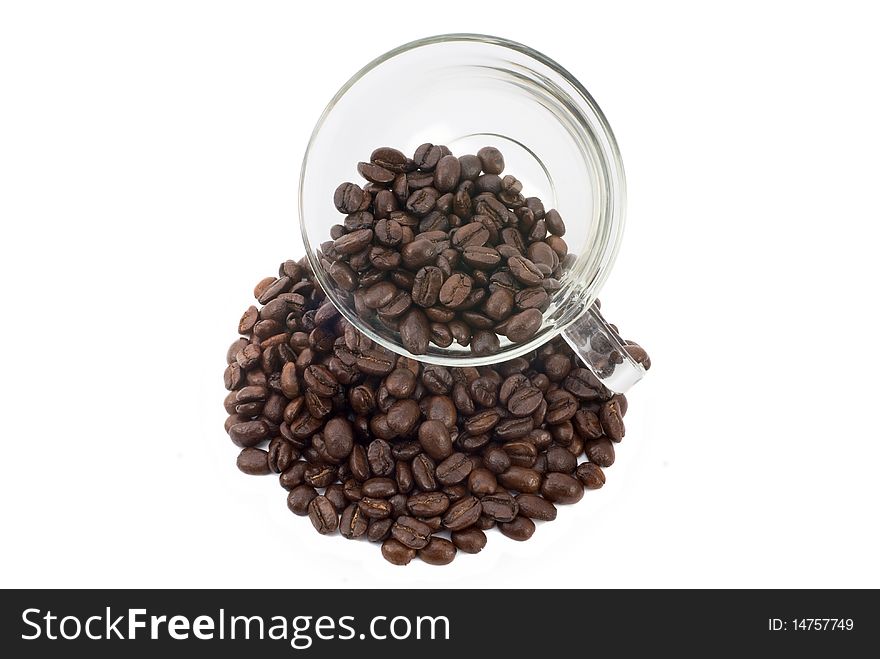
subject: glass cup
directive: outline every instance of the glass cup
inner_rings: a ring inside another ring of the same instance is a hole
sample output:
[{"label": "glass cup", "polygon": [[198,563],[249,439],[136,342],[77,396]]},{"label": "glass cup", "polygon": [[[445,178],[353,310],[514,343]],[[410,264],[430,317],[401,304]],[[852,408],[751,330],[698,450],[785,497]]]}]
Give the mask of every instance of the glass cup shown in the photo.
[{"label": "glass cup", "polygon": [[[350,79],[331,100],[314,128],[301,169],[299,204],[300,227],[308,259],[327,296],[352,325],[375,342],[399,354],[429,363],[460,367],[493,364],[529,353],[560,333],[599,380],[612,392],[624,393],[645,374],[642,366],[629,357],[618,334],[605,322],[594,303],[614,261],[623,233],[625,210],[625,178],[618,147],[607,120],[588,92],[570,73],[545,56],[521,44],[486,35],[452,34],[427,38],[400,46],[368,64]],[[410,155],[424,142],[447,145],[455,155],[474,154],[483,146],[498,146],[505,158],[505,170],[523,182],[523,195],[540,197],[546,209],[556,208],[565,222],[569,255],[559,288],[553,292],[540,329],[529,342],[515,344],[503,337],[497,354],[477,356],[455,342],[446,349],[431,344],[426,354],[412,355],[402,346],[398,334],[376,320],[371,322],[357,314],[351,294],[338,288],[321,263],[321,244],[330,239],[330,228],[342,219],[333,206],[333,192],[342,181],[361,181],[355,167],[380,146],[392,146]]]}]

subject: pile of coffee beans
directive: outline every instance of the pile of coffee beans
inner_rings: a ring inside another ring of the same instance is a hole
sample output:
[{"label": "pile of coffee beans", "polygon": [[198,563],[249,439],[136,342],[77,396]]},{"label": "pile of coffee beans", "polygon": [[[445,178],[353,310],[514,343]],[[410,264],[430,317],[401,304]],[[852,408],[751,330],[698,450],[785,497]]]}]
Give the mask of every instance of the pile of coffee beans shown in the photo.
[{"label": "pile of coffee beans", "polygon": [[446,146],[422,144],[411,158],[395,148],[384,147],[374,150],[369,161],[357,164],[357,171],[369,182],[364,186],[345,181],[335,191],[333,201],[337,210],[346,216],[343,223],[332,226],[331,240],[321,244],[321,263],[339,292],[368,324],[392,331],[411,354],[425,354],[430,343],[447,349],[454,341],[479,356],[497,353],[501,334],[514,344],[530,341],[542,327],[543,317],[565,269],[573,259],[564,240],[565,225],[557,210],[546,210],[538,197],[524,197],[522,184],[514,175],[502,175],[505,165],[502,153],[492,146],[481,148],[476,155],[453,156]]},{"label": "pile of coffee beans", "polygon": [[[565,341],[553,340],[527,356],[482,368],[445,368],[400,357],[374,344],[342,318],[317,284],[306,260],[281,263],[278,276],[261,279],[253,292],[260,305],[247,308],[238,326],[240,337],[228,348],[225,376],[226,433],[241,450],[236,463],[245,474],[277,474],[292,513],[309,518],[317,532],[380,543],[383,557],[400,566],[417,557],[436,566],[451,562],[459,551],[476,554],[487,544],[486,531],[495,527],[512,540],[528,540],[536,530],[535,522],[555,519],[558,505],[578,502],[587,490],[600,488],[606,480],[603,469],[614,464],[616,444],[623,439],[627,398],[609,393],[588,369],[581,367]],[[651,363],[642,348],[630,342],[626,350],[646,367]]]}]

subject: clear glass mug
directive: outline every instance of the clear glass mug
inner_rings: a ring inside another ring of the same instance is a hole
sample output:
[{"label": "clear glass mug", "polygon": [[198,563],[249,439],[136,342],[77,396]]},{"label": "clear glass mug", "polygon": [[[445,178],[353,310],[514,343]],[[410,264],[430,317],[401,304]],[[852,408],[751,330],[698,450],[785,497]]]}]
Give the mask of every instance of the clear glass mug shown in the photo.
[{"label": "clear glass mug", "polygon": [[[607,120],[588,92],[570,73],[545,56],[521,44],[486,35],[450,34],[419,40],[394,49],[365,66],[336,93],[314,128],[301,169],[299,203],[301,231],[308,258],[317,278],[331,300],[349,322],[375,342],[399,354],[429,363],[460,367],[493,364],[529,353],[560,334],[608,390],[623,393],[644,376],[644,369],[628,355],[618,334],[607,324],[593,304],[610,271],[622,237],[625,212],[625,178],[618,147]],[[556,208],[566,223],[565,241],[572,257],[534,338],[526,343],[514,344],[502,336],[499,352],[486,356],[473,356],[468,348],[454,343],[446,349],[431,344],[427,354],[412,355],[402,346],[397,334],[378,322],[369,324],[356,313],[351,295],[338,288],[321,265],[320,244],[330,239],[330,226],[342,221],[332,203],[334,189],[343,181],[361,181],[355,166],[379,146],[392,146],[410,155],[424,142],[447,145],[455,155],[473,154],[486,145],[497,146],[505,156],[505,173],[513,173],[523,184],[523,195],[540,197],[546,209]]]}]

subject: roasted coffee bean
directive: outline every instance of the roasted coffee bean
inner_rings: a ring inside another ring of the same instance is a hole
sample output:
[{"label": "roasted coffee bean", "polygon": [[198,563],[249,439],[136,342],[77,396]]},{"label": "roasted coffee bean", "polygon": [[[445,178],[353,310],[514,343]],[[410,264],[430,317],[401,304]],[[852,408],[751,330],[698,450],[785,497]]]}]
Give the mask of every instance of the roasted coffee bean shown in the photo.
[{"label": "roasted coffee bean", "polygon": [[509,522],[513,520],[518,513],[519,509],[517,502],[511,494],[506,491],[494,494],[490,494],[483,496],[481,500],[482,508],[482,514],[489,516],[497,522]]},{"label": "roasted coffee bean", "polygon": [[499,482],[506,488],[520,492],[527,493],[534,493],[539,491],[541,483],[541,476],[535,471],[529,468],[518,466],[514,464],[509,467],[506,471],[498,475]]},{"label": "roasted coffee bean", "polygon": [[576,413],[573,419],[573,425],[578,434],[585,440],[597,439],[603,436],[603,430],[599,418],[594,412],[583,409],[579,409]]},{"label": "roasted coffee bean", "polygon": [[437,303],[443,281],[443,274],[439,268],[432,266],[427,266],[422,268],[416,273],[413,285],[411,297],[413,302],[423,307],[431,307]]},{"label": "roasted coffee bean", "polygon": [[600,409],[599,418],[603,429],[606,435],[611,439],[618,442],[622,439],[625,433],[623,418],[618,402],[612,399],[604,403]]},{"label": "roasted coffee bean", "polygon": [[437,515],[441,515],[450,507],[450,501],[448,495],[442,492],[421,492],[410,496],[407,500],[407,508],[411,514],[420,517],[432,517]]},{"label": "roasted coffee bean", "polygon": [[458,183],[461,176],[461,164],[458,158],[451,155],[447,155],[440,158],[434,170],[434,187],[441,192],[445,192],[454,190]]},{"label": "roasted coffee bean", "polygon": [[504,169],[504,158],[500,151],[494,147],[489,146],[481,148],[478,152],[477,155],[481,163],[482,170],[488,174],[498,175],[502,173]]},{"label": "roasted coffee bean", "polygon": [[587,457],[589,461],[601,467],[609,467],[614,463],[615,457],[615,452],[613,443],[605,437],[585,441],[584,448]]},{"label": "roasted coffee bean", "polygon": [[493,332],[485,330],[480,330],[475,332],[471,341],[471,349],[474,355],[483,356],[497,353],[500,347],[500,343],[496,334]]},{"label": "roasted coffee bean", "polygon": [[271,472],[278,473],[286,471],[295,459],[299,457],[299,454],[290,442],[282,437],[274,437],[270,443],[268,449],[268,466]]},{"label": "roasted coffee bean", "polygon": [[389,443],[382,439],[375,439],[369,445],[367,451],[368,461],[373,475],[378,476],[391,476],[394,469],[394,461]]},{"label": "roasted coffee bean", "polygon": [[566,227],[559,213],[554,209],[545,212],[544,220],[547,230],[557,236],[563,236],[565,233]]},{"label": "roasted coffee bean", "polygon": [[426,420],[420,426],[418,432],[419,442],[423,450],[432,458],[436,460],[444,460],[450,456],[453,452],[452,443],[448,429],[441,421],[435,420]]},{"label": "roasted coffee bean", "polygon": [[493,446],[486,450],[483,455],[484,466],[496,476],[505,472],[509,469],[511,465],[510,456],[504,450],[497,446]]},{"label": "roasted coffee bean", "polygon": [[437,489],[437,482],[435,474],[436,464],[428,455],[423,453],[418,455],[413,459],[412,466],[413,474],[416,485],[423,491],[433,491]]},{"label": "roasted coffee bean", "polygon": [[584,462],[578,466],[575,472],[576,477],[581,481],[586,489],[592,490],[601,488],[605,483],[605,476],[603,471],[598,465],[588,462]]},{"label": "roasted coffee bean", "polygon": [[[337,512],[340,513],[347,507],[349,503],[344,491],[343,485],[340,483],[333,483],[325,489],[324,495],[332,504]],[[342,473],[338,472],[338,478],[342,478]]]},{"label": "roasted coffee bean", "polygon": [[251,475],[264,475],[270,473],[270,468],[268,460],[268,453],[264,450],[252,447],[247,447],[242,449],[237,459],[237,466],[241,472]]},{"label": "roasted coffee bean", "polygon": [[410,492],[414,487],[414,477],[410,464],[402,459],[398,459],[395,466],[395,482],[399,491],[405,494]]},{"label": "roasted coffee bean", "polygon": [[558,446],[551,446],[547,451],[547,471],[571,474],[577,466],[577,460],[571,451],[566,448]]},{"label": "roasted coffee bean", "polygon": [[[457,550],[455,545],[451,541],[441,537],[432,537],[424,548],[418,551],[418,557],[423,561],[432,565],[446,565],[452,562],[456,556]],[[456,158],[455,162],[458,162]]]},{"label": "roasted coffee bean", "polygon": [[229,436],[236,445],[244,448],[256,446],[258,444],[269,436],[269,426],[264,420],[258,419],[234,424],[230,427],[228,432]]},{"label": "roasted coffee bean", "polygon": [[389,562],[395,565],[402,566],[409,564],[415,558],[417,554],[416,550],[402,543],[395,538],[388,538],[383,543],[381,549],[383,557]]},{"label": "roasted coffee bean", "polygon": [[363,496],[368,497],[387,499],[397,493],[397,488],[396,483],[393,479],[386,477],[375,477],[367,480],[362,484],[362,490]]},{"label": "roasted coffee bean", "polygon": [[498,483],[495,474],[487,468],[481,467],[475,469],[469,474],[467,484],[470,491],[476,495],[481,497],[489,494],[494,494],[498,489]]},{"label": "roasted coffee bean", "polygon": [[435,473],[437,481],[443,485],[451,485],[463,481],[470,473],[473,468],[473,462],[463,453],[454,453],[437,465]]},{"label": "roasted coffee bean", "polygon": [[461,551],[471,554],[477,554],[485,547],[487,540],[485,533],[477,527],[471,527],[458,531],[453,531],[451,534],[452,543]]},{"label": "roasted coffee bean", "polygon": [[556,506],[542,497],[535,494],[520,494],[516,496],[516,501],[519,506],[519,514],[532,519],[536,519],[551,523],[556,517]]},{"label": "roasted coffee bean", "polygon": [[394,523],[391,529],[391,536],[403,545],[412,549],[421,549],[427,545],[431,537],[431,530],[429,526],[415,518],[407,516],[400,516]]},{"label": "roasted coffee bean", "polygon": [[388,500],[377,498],[363,496],[358,503],[364,515],[371,519],[383,519],[391,516],[392,512],[392,505]]},{"label": "roasted coffee bean", "polygon": [[545,474],[541,488],[541,494],[547,499],[555,503],[568,504],[577,503],[583,496],[583,485],[579,480],[568,474],[553,472]]},{"label": "roasted coffee bean", "polygon": [[439,291],[438,298],[442,304],[451,309],[455,309],[461,306],[468,298],[472,291],[473,285],[473,280],[468,275],[461,273],[453,273],[443,284]]},{"label": "roasted coffee bean", "polygon": [[339,525],[340,534],[344,537],[350,539],[358,538],[362,536],[367,532],[368,526],[368,519],[363,513],[357,504],[352,503],[348,505],[342,513]]},{"label": "roasted coffee bean", "polygon": [[537,267],[532,261],[523,256],[515,256],[508,259],[507,262],[511,275],[518,281],[526,286],[535,286],[541,283],[544,277],[543,273]]},{"label": "roasted coffee bean", "polygon": [[408,435],[415,429],[420,417],[420,410],[417,402],[410,399],[403,399],[393,403],[387,413],[387,421],[388,425],[397,435],[402,436]]},{"label": "roasted coffee bean", "polygon": [[423,171],[430,171],[434,169],[444,154],[442,146],[436,146],[430,143],[426,143],[421,145],[417,148],[413,157],[413,161],[418,168]]},{"label": "roasted coffee bean", "polygon": [[480,501],[475,497],[469,496],[459,500],[452,504],[443,517],[443,526],[452,531],[457,531],[471,526],[476,523],[482,512],[482,507]]},{"label": "roasted coffee bean", "polygon": [[391,373],[395,366],[395,360],[394,356],[382,351],[375,349],[368,349],[363,351],[357,356],[356,361],[357,368],[364,374],[374,376],[382,376]]},{"label": "roasted coffee bean", "polygon": [[507,402],[507,409],[512,414],[519,417],[528,416],[532,414],[544,400],[544,396],[539,390],[529,386],[525,386],[516,390],[509,398]]},{"label": "roasted coffee bean", "polygon": [[385,519],[379,519],[369,520],[367,535],[368,540],[375,543],[382,542],[389,538],[391,529],[394,522],[390,517]]},{"label": "roasted coffee bean", "polygon": [[308,508],[312,500],[318,496],[317,490],[310,485],[304,484],[294,488],[289,492],[287,503],[289,509],[295,514],[299,516],[304,516],[308,515]]},{"label": "roasted coffee bean", "polygon": [[523,541],[530,539],[534,533],[536,527],[533,521],[527,517],[521,515],[516,517],[513,521],[504,523],[499,523],[498,527],[502,534],[514,540]]},{"label": "roasted coffee bean", "polygon": [[311,522],[314,527],[320,534],[325,535],[332,533],[338,528],[339,522],[338,516],[336,510],[328,498],[320,494],[310,502],[308,508],[308,514]]},{"label": "roasted coffee bean", "polygon": [[512,316],[506,324],[506,335],[511,341],[519,343],[527,341],[534,337],[541,326],[543,319],[541,312],[537,309],[528,309]]},{"label": "roasted coffee bean", "polygon": [[286,490],[291,490],[304,483],[304,479],[305,471],[308,465],[305,461],[295,461],[279,476],[279,482]]},{"label": "roasted coffee bean", "polygon": [[379,166],[394,172],[406,172],[415,169],[415,164],[401,152],[396,149],[388,147],[382,147],[374,150],[370,157],[370,161]]},{"label": "roasted coffee bean", "polygon": [[526,439],[509,441],[503,445],[503,450],[509,455],[511,464],[520,467],[525,467],[529,468],[533,466],[538,454],[538,449],[534,444]]},{"label": "roasted coffee bean", "polygon": [[410,308],[403,316],[400,325],[400,337],[403,345],[411,354],[423,354],[427,352],[431,334],[429,322],[424,314],[421,310],[414,308]]},{"label": "roasted coffee bean", "polygon": [[342,460],[348,457],[352,450],[354,442],[354,433],[351,424],[347,419],[340,417],[335,417],[326,422],[324,430],[325,444],[327,452],[333,459]]}]

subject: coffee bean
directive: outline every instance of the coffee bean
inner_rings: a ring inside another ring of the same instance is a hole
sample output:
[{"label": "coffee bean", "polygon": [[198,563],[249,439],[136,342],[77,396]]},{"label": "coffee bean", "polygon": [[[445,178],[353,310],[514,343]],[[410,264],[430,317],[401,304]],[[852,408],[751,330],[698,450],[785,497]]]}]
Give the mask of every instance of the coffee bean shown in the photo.
[{"label": "coffee bean", "polygon": [[601,467],[609,467],[614,463],[615,457],[615,450],[612,442],[605,437],[585,441],[584,450],[589,461]]},{"label": "coffee bean", "polygon": [[478,152],[477,155],[481,163],[482,170],[488,174],[497,175],[502,173],[504,169],[504,158],[500,151],[494,147],[489,146],[481,148]]},{"label": "coffee bean", "polygon": [[427,492],[431,492],[437,489],[436,468],[434,461],[427,455],[423,453],[413,458],[412,467],[413,479],[418,487]]},{"label": "coffee bean", "polygon": [[[397,399],[407,398],[412,395],[416,387],[416,377],[410,370],[398,367],[389,374],[385,380],[385,385],[388,392]],[[375,376],[379,373],[373,373]]]},{"label": "coffee bean", "polygon": [[447,155],[440,158],[434,170],[434,187],[441,192],[447,192],[455,189],[459,181],[461,174],[461,165],[459,159],[451,155]]},{"label": "coffee bean", "polygon": [[603,429],[597,415],[593,412],[583,409],[578,410],[573,419],[573,424],[579,435],[586,440],[600,438],[603,434]]},{"label": "coffee bean", "polygon": [[426,354],[431,335],[429,322],[423,312],[416,308],[412,308],[403,315],[400,325],[400,335],[403,346],[412,354]]},{"label": "coffee bean", "polygon": [[423,450],[432,458],[436,460],[444,460],[450,456],[453,452],[452,443],[449,432],[445,425],[441,421],[433,420],[427,420],[420,425],[418,433],[419,442]]},{"label": "coffee bean", "polygon": [[356,364],[358,369],[363,373],[372,376],[382,376],[391,373],[395,367],[395,360],[393,356],[385,352],[375,349],[365,349],[356,359]]},{"label": "coffee bean", "polygon": [[480,330],[475,332],[471,341],[471,349],[474,355],[480,356],[489,355],[497,353],[500,348],[500,343],[497,335],[493,332],[485,330]]},{"label": "coffee bean", "polygon": [[364,515],[370,519],[382,519],[390,517],[392,513],[392,505],[388,500],[377,498],[364,496],[359,500],[358,504]]},{"label": "coffee bean", "polygon": [[461,306],[467,300],[473,289],[473,280],[468,275],[461,273],[454,273],[443,283],[438,295],[439,300],[442,304],[451,309],[455,309]]},{"label": "coffee bean", "polygon": [[535,525],[533,521],[527,517],[520,515],[510,522],[500,523],[498,526],[502,534],[514,540],[523,541],[530,539],[534,533],[535,529]]},{"label": "coffee bean", "polygon": [[452,531],[457,531],[472,526],[479,518],[482,512],[482,507],[480,502],[476,497],[468,496],[457,501],[451,505],[442,519],[444,527]]},{"label": "coffee bean", "polygon": [[527,416],[532,414],[544,400],[544,396],[539,390],[529,386],[520,388],[511,395],[507,403],[507,408],[510,413],[516,416],[522,417]]},{"label": "coffee bean", "polygon": [[429,171],[434,169],[444,154],[442,146],[436,146],[430,143],[426,143],[419,146],[416,150],[413,159],[416,166],[423,171]]},{"label": "coffee bean", "polygon": [[538,451],[536,446],[531,442],[526,439],[509,441],[503,445],[503,450],[509,455],[511,464],[520,467],[525,467],[529,468],[533,466],[537,457]]},{"label": "coffee bean", "polygon": [[[379,519],[369,520],[367,532],[367,537],[370,542],[382,542],[389,539],[391,528],[394,522],[390,517],[385,519]],[[414,550],[407,550],[412,551],[414,555]]]},{"label": "coffee bean", "polygon": [[374,150],[370,157],[370,161],[379,166],[394,172],[406,172],[415,169],[415,164],[401,152],[396,149],[388,147],[382,147]]},{"label": "coffee bean", "polygon": [[469,474],[467,484],[469,490],[478,496],[484,496],[488,494],[494,494],[498,489],[498,483],[495,474],[487,468],[481,467],[475,469]]},{"label": "coffee bean", "polygon": [[431,517],[443,514],[450,506],[449,496],[442,492],[421,492],[410,496],[407,500],[407,508],[411,514],[420,517]]},{"label": "coffee bean", "polygon": [[367,451],[368,461],[373,475],[378,476],[389,476],[393,473],[394,467],[394,460],[391,452],[391,448],[387,441],[380,439],[375,439],[369,445]]},{"label": "coffee bean", "polygon": [[456,248],[465,249],[471,247],[479,247],[484,245],[490,239],[490,234],[483,224],[477,221],[475,221],[458,228],[452,235],[452,243]]},{"label": "coffee bean", "polygon": [[236,445],[245,448],[255,446],[268,437],[269,433],[269,426],[263,419],[254,420],[237,423],[231,426],[228,432],[229,436]]},{"label": "coffee bean", "polygon": [[602,427],[606,435],[614,441],[621,441],[625,433],[623,418],[619,405],[616,400],[609,400],[602,405],[599,416]]},{"label": "coffee bean", "polygon": [[485,533],[477,527],[471,527],[458,531],[451,532],[451,539],[453,544],[461,551],[471,554],[477,554],[485,547],[487,540]]},{"label": "coffee bean", "polygon": [[368,524],[368,520],[357,504],[349,504],[342,513],[339,525],[340,534],[344,537],[350,539],[358,538],[362,536],[367,532]]},{"label": "coffee bean", "polygon": [[489,516],[497,522],[510,522],[517,516],[519,507],[514,497],[507,492],[501,492],[483,496],[481,500],[482,508],[482,514]]},{"label": "coffee bean", "polygon": [[415,558],[417,554],[416,550],[402,543],[394,538],[388,538],[383,543],[381,549],[383,557],[389,562],[395,565],[402,566],[409,564]]},{"label": "coffee bean", "polygon": [[375,498],[388,498],[397,493],[397,488],[396,483],[393,479],[385,477],[374,477],[365,481],[362,486],[362,492],[364,496]]},{"label": "coffee bean", "polygon": [[340,417],[335,417],[326,422],[324,432],[326,450],[331,457],[337,460],[342,460],[348,457],[352,450],[354,442],[354,434],[351,425],[347,419]]},{"label": "coffee bean", "polygon": [[415,518],[407,516],[400,516],[393,524],[391,530],[391,536],[404,546],[417,550],[426,546],[431,538],[431,530],[429,526]]},{"label": "coffee bean", "polygon": [[332,533],[338,528],[339,522],[337,513],[331,502],[324,495],[319,495],[310,502],[308,508],[308,514],[311,522],[314,527],[320,534],[325,535]]},{"label": "coffee bean", "polygon": [[543,319],[541,312],[537,309],[527,309],[511,317],[506,326],[506,336],[512,341],[519,343],[525,342],[533,338],[541,326]]},{"label": "coffee bean", "polygon": [[437,465],[436,470],[436,477],[439,482],[444,485],[451,485],[460,482],[466,478],[473,468],[473,464],[466,454],[462,453],[454,453]]},{"label": "coffee bean", "polygon": [[545,521],[551,521],[556,519],[557,514],[557,510],[551,502],[535,494],[525,493],[517,495],[516,499],[520,515],[533,519]]},{"label": "coffee bean", "polygon": [[397,435],[402,436],[407,435],[414,430],[420,418],[420,410],[417,402],[411,399],[405,399],[394,402],[388,411],[387,418],[388,425]]},{"label": "coffee bean", "polygon": [[268,460],[268,453],[264,450],[252,447],[245,447],[240,453],[237,459],[237,467],[244,473],[251,475],[263,475],[271,473]]},{"label": "coffee bean", "polygon": [[552,472],[545,475],[541,488],[541,494],[547,499],[555,503],[568,504],[577,503],[583,496],[583,485],[579,480],[565,473]]},{"label": "coffee bean", "polygon": [[589,462],[585,462],[577,467],[575,474],[579,480],[583,483],[584,487],[591,490],[601,488],[605,483],[605,476],[603,470],[597,465]]},{"label": "coffee bean", "polygon": [[456,546],[449,540],[439,537],[432,537],[426,546],[418,551],[418,557],[426,563],[434,565],[447,565],[453,561],[457,552]]},{"label": "coffee bean", "polygon": [[532,469],[514,465],[512,465],[504,472],[498,475],[499,482],[506,488],[520,492],[527,493],[535,493],[540,489],[541,481],[540,475]]},{"label": "coffee bean", "polygon": [[318,496],[317,490],[310,485],[304,484],[294,488],[289,492],[287,503],[289,509],[295,514],[299,516],[304,516],[308,515],[308,508],[312,500]]},{"label": "coffee bean", "polygon": [[569,474],[573,472],[577,466],[577,461],[575,455],[570,451],[563,447],[557,446],[553,446],[547,449],[547,470],[551,472],[559,472]]},{"label": "coffee bean", "polygon": [[439,268],[432,266],[427,266],[422,268],[416,273],[413,285],[411,297],[413,302],[423,307],[431,307],[437,303],[443,285],[443,274]]}]

